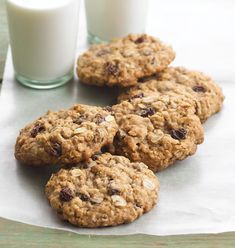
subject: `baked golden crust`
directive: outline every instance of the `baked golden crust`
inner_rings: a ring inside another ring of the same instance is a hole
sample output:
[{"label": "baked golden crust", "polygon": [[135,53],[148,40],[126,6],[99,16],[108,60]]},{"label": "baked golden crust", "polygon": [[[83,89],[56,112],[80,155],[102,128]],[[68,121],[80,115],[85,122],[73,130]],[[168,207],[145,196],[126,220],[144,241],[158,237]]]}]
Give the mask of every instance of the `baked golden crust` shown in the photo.
[{"label": "baked golden crust", "polygon": [[159,183],[155,175],[142,163],[132,163],[127,158],[120,156],[114,156],[108,153],[100,155],[96,155],[87,162],[76,166],[70,169],[63,169],[51,177],[46,186],[45,192],[50,204],[62,218],[77,226],[86,227],[96,227],[113,226],[131,222],[152,209],[156,203],[158,197]]},{"label": "baked golden crust", "polygon": [[203,142],[204,135],[203,128],[199,119],[195,114],[195,102],[190,99],[183,96],[157,95],[151,95],[151,96],[135,98],[129,101],[124,101],[112,107],[119,130],[114,139],[114,153],[128,157],[132,161],[141,161],[147,165],[154,172],[159,171],[164,169],[176,161],[185,159],[187,156],[192,155],[196,152],[197,145]]},{"label": "baked golden crust", "polygon": [[143,79],[144,83],[140,83],[137,85],[121,93],[118,98],[118,102],[129,99],[139,94],[147,95],[151,95],[152,93],[167,94],[171,94],[182,95],[192,99],[196,101],[196,113],[202,122],[204,122],[212,115],[218,112],[222,107],[224,96],[221,89],[211,78],[200,72],[188,70],[182,67],[169,67],[163,71],[151,77]]},{"label": "baked golden crust", "polygon": [[129,35],[121,39],[119,39],[107,44],[94,45],[79,57],[77,63],[77,73],[82,82],[99,86],[105,86],[103,85],[112,86],[117,85],[123,87],[125,87],[137,84],[138,79],[145,76],[148,76],[154,73],[164,70],[175,58],[175,54],[171,47],[164,44],[159,40],[151,36],[144,34],[142,35]]},{"label": "baked golden crust", "polygon": [[17,139],[15,147],[15,156],[17,160],[29,165],[37,165],[41,166],[45,165],[66,164],[78,163],[89,158],[95,153],[99,151],[104,146],[112,143],[118,128],[114,118],[108,111],[100,107],[81,105],[77,104],[68,110],[61,110],[57,112],[49,112],[21,130],[20,134]]}]

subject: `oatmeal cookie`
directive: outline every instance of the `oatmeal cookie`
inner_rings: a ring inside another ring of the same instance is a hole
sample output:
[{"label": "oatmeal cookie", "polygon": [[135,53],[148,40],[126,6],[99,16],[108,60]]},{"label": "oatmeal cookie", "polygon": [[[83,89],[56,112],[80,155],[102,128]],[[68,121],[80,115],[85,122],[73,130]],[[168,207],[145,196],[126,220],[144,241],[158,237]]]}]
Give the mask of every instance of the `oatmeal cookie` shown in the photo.
[{"label": "oatmeal cookie", "polygon": [[44,165],[67,164],[77,163],[81,161],[89,158],[95,153],[99,151],[104,146],[111,143],[118,129],[117,125],[114,118],[109,111],[99,107],[83,105],[76,105],[68,110],[61,110],[57,112],[49,112],[21,130],[16,142],[15,149],[15,156],[17,160],[26,164],[33,165]]},{"label": "oatmeal cookie", "polygon": [[108,153],[95,155],[85,163],[78,164],[70,169],[62,169],[57,173],[52,176],[46,186],[45,192],[51,206],[55,209],[59,216],[73,224],[79,226],[92,228],[97,227],[114,226],[131,222],[152,209],[156,203],[158,197],[159,183],[155,175],[143,163],[139,162],[132,163],[127,158],[120,156],[114,156]]},{"label": "oatmeal cookie", "polygon": [[195,114],[195,102],[190,99],[183,96],[157,95],[158,96],[152,95],[151,96],[143,97],[142,96],[134,98],[128,101],[124,101],[112,107],[117,122],[119,126],[119,130],[115,137],[114,142],[113,151],[114,153],[128,157],[131,161],[142,161],[154,172],[164,169],[177,160],[182,160],[196,152],[197,145],[203,142],[204,135],[203,128],[199,119]]},{"label": "oatmeal cookie", "polygon": [[163,71],[150,77],[142,78],[139,84],[121,93],[118,98],[118,102],[132,98],[137,95],[142,94],[146,96],[152,94],[152,92],[157,92],[160,94],[168,94],[172,92],[194,99],[196,102],[196,114],[200,117],[201,122],[205,122],[210,116],[218,112],[221,108],[223,103],[224,97],[221,89],[211,78],[200,72],[188,70],[182,67],[170,67]]},{"label": "oatmeal cookie", "polygon": [[142,77],[151,75],[152,74],[163,70],[175,59],[175,54],[171,47],[164,44],[159,40],[153,37],[144,34],[142,35],[129,35],[121,39],[118,39],[110,43],[106,44],[93,45],[89,50],[84,53],[78,58],[77,65],[77,73],[79,77],[84,83],[99,86],[112,86],[116,85],[125,87],[137,84],[137,80]]}]

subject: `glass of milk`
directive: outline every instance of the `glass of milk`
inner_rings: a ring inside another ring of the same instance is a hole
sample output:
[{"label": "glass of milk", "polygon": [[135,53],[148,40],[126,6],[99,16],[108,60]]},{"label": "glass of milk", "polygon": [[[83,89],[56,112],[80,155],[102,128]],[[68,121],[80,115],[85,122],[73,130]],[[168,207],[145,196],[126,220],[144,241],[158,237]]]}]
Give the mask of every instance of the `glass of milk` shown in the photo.
[{"label": "glass of milk", "polygon": [[147,15],[148,7],[148,0],[85,0],[86,14],[87,20],[88,38],[91,43],[98,43],[125,36],[131,33],[144,33],[145,31]]},{"label": "glass of milk", "polygon": [[64,84],[72,79],[76,47],[78,24],[79,0],[6,0],[7,8],[11,48],[16,79],[23,84],[32,88],[45,89],[53,88]]}]

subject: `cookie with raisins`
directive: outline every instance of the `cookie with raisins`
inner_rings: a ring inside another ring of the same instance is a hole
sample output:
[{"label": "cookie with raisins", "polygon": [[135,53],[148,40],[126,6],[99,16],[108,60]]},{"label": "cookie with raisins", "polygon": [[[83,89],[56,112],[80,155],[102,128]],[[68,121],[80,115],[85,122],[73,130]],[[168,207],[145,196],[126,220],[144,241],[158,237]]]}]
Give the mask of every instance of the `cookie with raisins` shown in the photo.
[{"label": "cookie with raisins", "polygon": [[196,110],[195,101],[181,95],[165,95],[153,94],[149,96],[138,96],[116,105],[112,108],[119,130],[115,137],[112,149],[114,153],[128,157],[132,161],[141,161],[147,165],[154,172],[162,170],[166,168],[177,160],[182,160],[196,152],[197,145],[203,143],[204,134],[202,125],[199,119],[195,114]]},{"label": "cookie with raisins", "polygon": [[119,95],[118,100],[120,102],[124,100],[130,99],[139,95],[151,95],[154,91],[154,93],[165,94],[174,94],[183,95],[190,98],[196,102],[197,111],[196,114],[200,117],[201,122],[205,122],[209,117],[218,112],[219,112],[222,107],[224,97],[221,89],[211,78],[200,72],[188,70],[182,67],[170,67],[163,71],[150,77],[146,77],[139,80],[139,84],[123,92]]},{"label": "cookie with raisins", "polygon": [[115,40],[107,44],[92,45],[89,50],[84,53],[78,58],[77,65],[77,73],[82,82],[99,86],[116,86],[114,85],[125,87],[137,84],[138,79],[145,76],[148,76],[154,73],[164,70],[175,58],[175,54],[173,50],[170,46],[166,45],[159,40],[151,36],[145,34],[139,35],[132,34],[120,39]]},{"label": "cookie with raisins", "polygon": [[114,137],[118,129],[117,125],[114,118],[107,108],[103,108],[94,106],[82,105],[78,104],[67,110],[62,110],[55,112],[49,112],[35,121],[29,124],[21,130],[16,142],[15,149],[15,155],[16,159],[23,163],[31,165],[40,165],[71,164],[80,162],[80,161],[89,159],[92,155],[101,150],[102,147],[112,143]]},{"label": "cookie with raisins", "polygon": [[147,166],[140,162],[130,162],[127,158],[120,156],[114,156],[108,153],[103,154],[99,154],[90,159],[86,162],[78,164],[69,169],[62,169],[51,177],[46,186],[45,192],[51,206],[58,214],[63,219],[68,221],[74,225],[92,228],[98,227],[113,226],[132,222],[153,208],[158,200],[159,184],[157,177],[153,173]]}]

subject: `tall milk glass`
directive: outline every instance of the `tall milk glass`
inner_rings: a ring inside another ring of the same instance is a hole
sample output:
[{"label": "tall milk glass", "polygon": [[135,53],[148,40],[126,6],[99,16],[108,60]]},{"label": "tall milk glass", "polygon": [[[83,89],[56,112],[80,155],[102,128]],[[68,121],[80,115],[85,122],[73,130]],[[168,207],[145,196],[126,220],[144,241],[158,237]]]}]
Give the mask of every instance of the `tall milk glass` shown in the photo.
[{"label": "tall milk glass", "polygon": [[16,79],[21,83],[29,87],[43,89],[53,88],[64,84],[72,78],[76,47],[78,24],[78,20],[79,0],[6,0],[7,8],[10,37],[10,41],[15,72]]},{"label": "tall milk glass", "polygon": [[99,43],[105,41],[110,41],[111,39],[125,36],[130,33],[145,33],[147,15],[148,7],[148,0],[85,0],[86,14],[87,20],[88,38],[91,43]]}]

